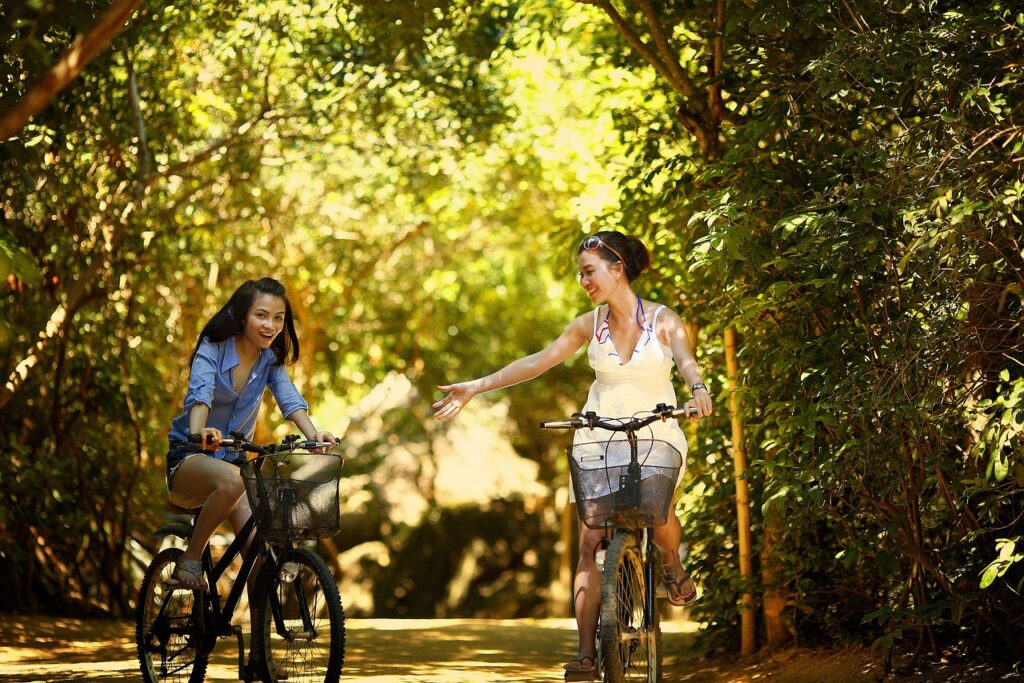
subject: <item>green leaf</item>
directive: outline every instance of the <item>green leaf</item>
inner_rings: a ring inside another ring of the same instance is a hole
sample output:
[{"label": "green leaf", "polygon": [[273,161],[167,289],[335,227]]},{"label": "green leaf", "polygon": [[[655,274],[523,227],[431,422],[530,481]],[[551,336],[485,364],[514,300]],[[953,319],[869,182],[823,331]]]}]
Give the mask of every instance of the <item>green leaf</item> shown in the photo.
[{"label": "green leaf", "polygon": [[34,285],[39,285],[41,281],[41,274],[33,258],[22,247],[0,240],[0,280],[6,279],[8,275],[13,274],[21,280]]}]

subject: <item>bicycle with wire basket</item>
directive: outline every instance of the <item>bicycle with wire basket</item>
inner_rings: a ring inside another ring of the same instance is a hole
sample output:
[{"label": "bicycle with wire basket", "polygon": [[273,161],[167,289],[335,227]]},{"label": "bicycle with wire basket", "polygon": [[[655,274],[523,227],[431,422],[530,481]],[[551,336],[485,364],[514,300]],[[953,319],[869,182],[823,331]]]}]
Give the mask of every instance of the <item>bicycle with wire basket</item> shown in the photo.
[{"label": "bicycle with wire basket", "polygon": [[[336,583],[320,555],[297,544],[333,536],[339,529],[338,485],[343,460],[339,455],[325,451],[336,444],[302,440],[294,435],[277,444],[258,445],[233,432],[220,446],[250,455],[241,465],[241,474],[253,513],[215,565],[208,544],[201,561],[209,591],[189,590],[171,579],[183,551],[176,546],[159,551],[147,568],[138,597],[136,632],[137,649],[144,683],[200,683],[204,679],[209,658],[219,638],[237,637],[239,677],[242,681],[337,682],[341,675],[345,651],[344,614]],[[230,624],[249,576],[259,562],[257,586],[249,597],[255,605],[248,662],[241,627]],[[187,543],[199,511],[195,510],[190,524],[170,524],[156,531],[157,536],[175,535]],[[223,601],[217,584],[237,556],[242,555],[241,568]],[[252,543],[242,551],[251,535]]]},{"label": "bicycle with wire basket", "polygon": [[[541,420],[542,429],[601,429],[624,434],[626,438],[579,444],[570,449],[569,462],[579,518],[589,528],[606,530],[605,550],[601,581],[601,596],[596,639],[598,645],[595,671],[604,672],[605,683],[633,681],[657,682],[662,680],[661,633],[656,601],[661,569],[661,555],[653,540],[653,529],[666,523],[679,471],[682,465],[682,455],[669,443],[649,438],[639,439],[636,432],[660,420],[700,414],[695,407],[678,409],[660,403],[649,415],[620,418],[601,417],[592,412],[575,414],[568,420]],[[592,680],[593,674],[566,672],[566,680]]]}]

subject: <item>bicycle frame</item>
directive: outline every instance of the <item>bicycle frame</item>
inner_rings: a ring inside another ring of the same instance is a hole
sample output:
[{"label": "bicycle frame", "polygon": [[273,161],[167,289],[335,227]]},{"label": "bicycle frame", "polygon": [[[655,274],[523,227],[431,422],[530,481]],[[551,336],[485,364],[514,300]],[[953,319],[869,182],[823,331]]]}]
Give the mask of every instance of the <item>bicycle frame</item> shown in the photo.
[{"label": "bicycle frame", "polygon": [[[204,550],[202,562],[210,587],[208,595],[217,636],[226,636],[231,634],[231,620],[257,559],[266,554],[266,560],[272,560],[271,549],[264,544],[257,534],[252,534],[256,527],[256,513],[254,512],[247,521],[215,565],[208,545]],[[220,594],[216,587],[219,580],[238,555],[242,555],[242,566],[230,589],[222,607],[220,603]],[[251,545],[247,552],[243,552],[243,548],[249,536],[253,536]]]},{"label": "bicycle frame", "polygon": [[[261,559],[272,564],[277,563],[274,546],[266,545],[258,531],[258,519],[263,518],[267,503],[262,503],[251,515],[215,564],[209,545],[204,549],[201,561],[210,589],[203,592],[197,604],[202,608],[203,646],[207,651],[212,651],[217,638],[236,634],[241,640],[241,633],[232,628],[231,621],[257,560]],[[242,565],[222,605],[217,583],[238,556],[242,556]],[[276,629],[282,634],[286,631],[277,594],[271,590],[270,603]],[[303,626],[308,630],[312,630],[312,618],[306,609],[302,585],[297,583],[295,587],[299,598],[298,604],[303,607],[301,617]],[[159,531],[166,531],[187,540],[178,530],[171,527],[165,527]],[[248,549],[243,549],[251,537],[252,541]]]},{"label": "bicycle frame", "polygon": [[[208,543],[200,557],[201,574],[210,586],[205,590],[193,590],[178,581],[170,581],[165,569],[181,562],[181,548],[161,550],[146,572],[138,609],[136,639],[144,679],[152,681],[194,665],[196,674],[202,675],[219,638],[235,635],[238,643],[239,678],[248,682],[267,673],[274,664],[270,638],[315,640],[323,629],[318,623],[319,618],[306,597],[319,594],[320,586],[330,586],[329,570],[314,552],[296,547],[296,538],[280,537],[268,516],[276,510],[290,520],[288,504],[280,507],[280,499],[251,492],[247,483],[247,494],[254,503],[253,510],[216,562]],[[246,474],[262,492],[264,484],[273,485],[279,476],[277,470],[266,472],[262,466],[268,456],[304,450],[321,452],[337,442],[302,441],[291,435],[279,444],[256,445],[237,432],[229,434],[232,438],[219,440],[221,446],[257,456],[249,461],[254,471]],[[330,661],[327,671],[335,677],[340,673],[344,655],[344,618],[336,587],[328,592]],[[258,584],[249,596],[256,620],[253,625],[258,636],[247,650],[241,626],[232,626],[233,614],[261,561]],[[194,510],[191,522],[165,525],[155,532],[158,537],[172,535],[188,543],[193,535],[197,514]],[[226,595],[219,590],[218,584],[239,556],[242,564]],[[301,577],[312,577],[311,589]],[[312,573],[300,573],[303,566]]]},{"label": "bicycle frame", "polygon": [[[696,408],[677,409],[660,403],[649,416],[622,420],[601,418],[592,412],[584,414],[576,413],[568,420],[542,420],[540,426],[544,429],[562,429],[601,428],[616,432],[624,432],[629,447],[630,459],[625,472],[619,474],[618,487],[615,491],[613,513],[607,519],[613,524],[605,528],[605,539],[610,547],[619,535],[628,534],[635,536],[640,554],[644,584],[642,625],[630,638],[627,657],[631,658],[647,637],[646,649],[654,648],[655,671],[661,671],[661,654],[657,650],[660,639],[658,635],[656,596],[657,564],[655,560],[658,552],[654,540],[654,526],[632,526],[614,518],[620,511],[626,513],[640,509],[642,468],[639,462],[639,440],[636,434],[639,430],[659,420],[699,414]],[[610,675],[603,660],[602,631],[601,611],[598,612],[597,628],[596,669]],[[601,603],[605,602],[606,596],[602,594]],[[620,649],[618,659],[624,657]]]}]

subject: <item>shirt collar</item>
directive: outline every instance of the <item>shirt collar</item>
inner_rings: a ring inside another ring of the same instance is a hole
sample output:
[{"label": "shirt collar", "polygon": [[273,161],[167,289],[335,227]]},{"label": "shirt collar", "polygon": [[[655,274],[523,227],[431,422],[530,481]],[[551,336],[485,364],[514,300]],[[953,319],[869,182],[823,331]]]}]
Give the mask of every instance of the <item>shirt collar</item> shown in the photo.
[{"label": "shirt collar", "polygon": [[226,341],[224,352],[221,358],[221,372],[226,372],[234,368],[240,363],[237,352],[236,343],[236,338],[231,335]]},{"label": "shirt collar", "polygon": [[[232,336],[224,341],[224,349],[220,361],[220,372],[227,372],[240,364],[236,344],[236,337]],[[253,372],[267,363],[273,363],[276,359],[272,348],[261,349],[253,367]]]}]

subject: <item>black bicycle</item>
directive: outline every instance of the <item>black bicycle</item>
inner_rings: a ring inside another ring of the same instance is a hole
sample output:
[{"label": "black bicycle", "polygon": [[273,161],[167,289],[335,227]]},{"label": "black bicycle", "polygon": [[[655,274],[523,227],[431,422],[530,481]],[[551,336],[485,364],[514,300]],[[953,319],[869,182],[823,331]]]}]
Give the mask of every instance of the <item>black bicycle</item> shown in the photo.
[{"label": "black bicycle", "polygon": [[[183,589],[171,578],[183,551],[176,547],[163,549],[154,558],[145,573],[138,598],[136,632],[137,649],[144,683],[202,683],[210,656],[219,638],[236,636],[239,650],[239,678],[244,681],[321,681],[333,683],[340,679],[345,653],[344,613],[334,578],[318,554],[297,544],[334,535],[339,529],[338,481],[343,462],[341,456],[324,451],[335,444],[301,440],[292,435],[279,444],[256,445],[234,432],[220,446],[253,456],[240,466],[253,514],[215,565],[208,545],[201,560],[209,591]],[[259,572],[255,589],[249,597],[255,606],[248,663],[241,628],[230,623],[249,576],[258,562]],[[241,567],[227,596],[222,600],[216,584],[238,555],[242,555]],[[168,524],[157,531],[157,536],[175,535],[188,543],[198,511],[193,511],[191,523]],[[243,547],[251,536],[252,542],[243,554]]]},{"label": "black bicycle", "polygon": [[661,630],[655,601],[661,568],[661,554],[653,541],[653,528],[666,523],[682,459],[678,450],[667,442],[636,437],[638,431],[657,421],[700,413],[696,408],[678,409],[660,403],[650,414],[628,418],[605,418],[592,412],[575,414],[569,420],[542,420],[543,429],[600,429],[625,433],[625,440],[615,439],[574,445],[569,454],[569,462],[579,518],[588,528],[607,530],[601,582],[601,600],[596,637],[597,651],[596,671],[603,671],[605,683],[636,681],[656,683],[662,680]]}]

